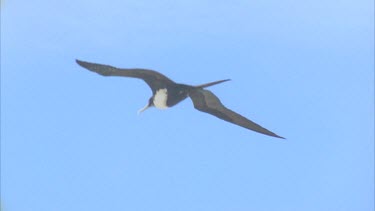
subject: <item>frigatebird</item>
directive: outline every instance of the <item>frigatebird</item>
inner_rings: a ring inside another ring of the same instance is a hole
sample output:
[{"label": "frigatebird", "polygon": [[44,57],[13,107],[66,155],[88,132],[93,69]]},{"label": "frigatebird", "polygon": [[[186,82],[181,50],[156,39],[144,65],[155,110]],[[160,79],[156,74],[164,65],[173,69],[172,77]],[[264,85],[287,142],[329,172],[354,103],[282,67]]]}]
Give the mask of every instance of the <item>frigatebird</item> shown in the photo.
[{"label": "frigatebird", "polygon": [[148,108],[153,106],[159,109],[165,109],[174,106],[188,97],[191,98],[194,106],[197,110],[211,114],[221,119],[262,134],[284,139],[284,138],[266,129],[241,115],[225,107],[221,102],[217,96],[216,96],[210,91],[204,88],[231,80],[229,79],[221,80],[195,86],[176,83],[162,74],[153,70],[136,68],[131,68],[127,69],[121,68],[117,68],[112,66],[76,60],[79,65],[89,70],[97,73],[103,76],[119,76],[143,79],[149,86],[152,90],[153,94],[150,98],[147,105],[138,112],[140,113]]}]

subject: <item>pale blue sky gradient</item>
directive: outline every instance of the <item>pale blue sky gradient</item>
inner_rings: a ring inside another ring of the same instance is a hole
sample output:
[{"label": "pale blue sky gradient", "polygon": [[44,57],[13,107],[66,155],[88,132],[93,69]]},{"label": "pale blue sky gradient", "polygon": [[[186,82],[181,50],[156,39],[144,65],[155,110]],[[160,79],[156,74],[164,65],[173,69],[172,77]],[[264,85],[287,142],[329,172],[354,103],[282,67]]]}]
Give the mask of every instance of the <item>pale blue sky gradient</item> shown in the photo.
[{"label": "pale blue sky gradient", "polygon": [[[37,0],[33,1],[5,0],[1,6],[1,204],[4,210],[27,211],[137,210],[144,211],[186,210],[287,211],[374,211],[374,4],[372,0],[334,0],[280,1],[273,0],[235,1],[142,1]],[[227,106],[287,139],[282,140],[262,135],[228,123],[194,109],[189,99],[168,110],[151,109],[138,116],[136,111],[145,105],[151,94],[149,87],[141,80],[122,78],[105,78],[79,67],[75,62],[75,58],[120,67],[134,67],[154,69],[181,83],[198,84],[228,78],[233,80],[210,88]]]}]

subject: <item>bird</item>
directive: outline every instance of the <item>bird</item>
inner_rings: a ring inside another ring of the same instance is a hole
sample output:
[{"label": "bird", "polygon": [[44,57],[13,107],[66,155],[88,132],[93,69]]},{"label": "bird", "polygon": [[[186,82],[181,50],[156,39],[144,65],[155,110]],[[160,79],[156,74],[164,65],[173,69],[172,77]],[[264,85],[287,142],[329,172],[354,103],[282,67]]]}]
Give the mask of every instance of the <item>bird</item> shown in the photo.
[{"label": "bird", "polygon": [[196,110],[210,114],[228,122],[232,123],[247,129],[266,135],[278,138],[285,139],[284,137],[280,136],[239,114],[225,107],[217,96],[205,88],[228,81],[231,79],[220,80],[195,86],[177,83],[173,81],[164,75],[154,70],[138,68],[119,68],[107,65],[83,61],[76,59],[76,63],[87,70],[97,73],[103,76],[115,76],[136,78],[144,80],[152,90],[153,95],[150,97],[146,106],[139,110],[138,113],[140,113],[151,107],[155,107],[159,109],[166,109],[174,106],[189,97],[190,97]]}]

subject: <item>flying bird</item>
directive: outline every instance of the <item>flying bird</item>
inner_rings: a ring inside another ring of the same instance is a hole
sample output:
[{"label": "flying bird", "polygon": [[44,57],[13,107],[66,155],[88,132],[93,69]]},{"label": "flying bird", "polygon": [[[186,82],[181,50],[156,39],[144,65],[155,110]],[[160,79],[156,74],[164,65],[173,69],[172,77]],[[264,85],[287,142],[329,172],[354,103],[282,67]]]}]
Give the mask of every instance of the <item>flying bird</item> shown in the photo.
[{"label": "flying bird", "polygon": [[91,71],[104,76],[119,76],[136,78],[144,80],[152,90],[153,94],[145,107],[139,110],[140,113],[153,106],[159,109],[165,109],[174,106],[188,97],[190,97],[194,105],[197,110],[211,114],[221,119],[232,123],[256,132],[275,137],[284,139],[284,138],[266,129],[241,115],[225,107],[221,102],[217,96],[205,88],[211,86],[228,81],[231,79],[220,80],[195,86],[176,83],[162,74],[153,70],[146,69],[132,68],[131,69],[117,68],[112,66],[76,60],[79,65]]}]

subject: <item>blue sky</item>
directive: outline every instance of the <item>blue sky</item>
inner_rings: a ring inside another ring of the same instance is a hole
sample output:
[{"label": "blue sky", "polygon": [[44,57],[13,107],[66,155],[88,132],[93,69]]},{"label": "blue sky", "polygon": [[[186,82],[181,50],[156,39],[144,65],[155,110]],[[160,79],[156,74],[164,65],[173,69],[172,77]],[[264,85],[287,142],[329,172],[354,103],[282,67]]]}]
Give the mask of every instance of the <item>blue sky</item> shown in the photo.
[{"label": "blue sky", "polygon": [[[333,211],[369,211],[374,209],[374,4],[371,0],[347,1],[318,0],[296,1],[257,0],[251,1],[138,1],[39,0],[33,1],[3,0],[1,7],[1,205],[4,210],[36,210],[40,211],[79,210],[181,210]],[[228,123],[194,109],[189,99],[168,110],[151,109],[138,116],[136,111],[145,105],[151,94],[149,87],[141,80],[122,78],[105,78],[81,68],[74,62],[75,58],[120,67],[134,67],[154,69],[181,83],[198,84],[228,78],[233,80],[210,88],[225,105],[287,139],[282,140],[262,135]]]}]

